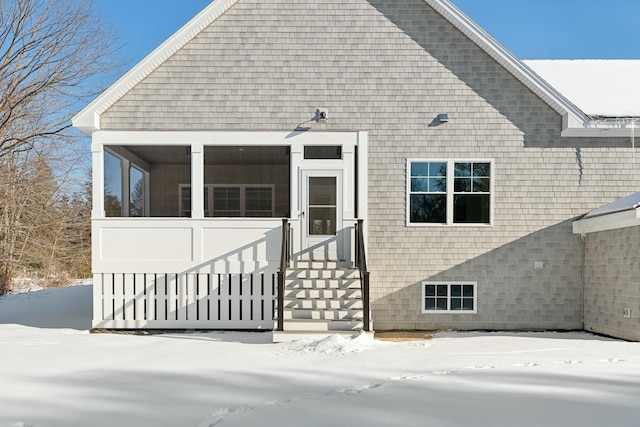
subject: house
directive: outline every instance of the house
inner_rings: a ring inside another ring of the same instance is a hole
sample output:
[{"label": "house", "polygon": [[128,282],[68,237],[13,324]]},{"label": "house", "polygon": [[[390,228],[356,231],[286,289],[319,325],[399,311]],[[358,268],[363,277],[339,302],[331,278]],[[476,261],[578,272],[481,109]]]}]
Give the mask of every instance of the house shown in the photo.
[{"label": "house", "polygon": [[216,0],[73,118],[74,126],[92,137],[93,175],[93,213],[94,328],[199,329],[219,328],[308,330],[479,329],[583,329],[583,240],[571,231],[574,218],[639,188],[633,141],[634,117],[613,120],[587,115],[447,0],[329,0],[312,4],[299,0]]}]

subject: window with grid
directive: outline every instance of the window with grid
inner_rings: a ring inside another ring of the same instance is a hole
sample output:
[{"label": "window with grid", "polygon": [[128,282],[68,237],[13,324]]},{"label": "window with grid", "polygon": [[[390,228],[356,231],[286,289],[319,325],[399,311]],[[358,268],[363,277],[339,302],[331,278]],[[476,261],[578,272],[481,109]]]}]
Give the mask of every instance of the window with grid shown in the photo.
[{"label": "window with grid", "polygon": [[472,224],[491,225],[492,193],[492,160],[423,160],[409,159],[407,166],[408,175],[407,184],[407,224],[412,225],[441,225]]},{"label": "window with grid", "polygon": [[423,282],[423,313],[445,313],[458,312],[477,313],[477,308],[476,300],[477,298],[477,282]]},{"label": "window with grid", "polygon": [[[274,185],[268,184],[240,185],[221,185],[207,184],[204,188],[204,217],[274,217]],[[180,184],[180,216],[187,217],[191,216],[191,186],[187,184]]]}]

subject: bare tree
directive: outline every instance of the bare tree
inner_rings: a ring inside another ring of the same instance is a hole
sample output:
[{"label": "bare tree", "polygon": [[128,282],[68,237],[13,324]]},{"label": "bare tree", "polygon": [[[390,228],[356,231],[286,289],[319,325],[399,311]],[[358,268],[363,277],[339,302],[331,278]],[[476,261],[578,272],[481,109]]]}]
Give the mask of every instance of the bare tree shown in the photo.
[{"label": "bare tree", "polygon": [[96,94],[99,89],[91,79],[103,72],[110,66],[113,50],[112,38],[99,18],[92,14],[87,2],[82,0],[0,0],[0,157],[12,152],[32,149],[41,140],[48,141],[70,137],[70,119],[78,102]]},{"label": "bare tree", "polygon": [[89,237],[87,229],[89,206],[85,196],[72,195],[65,186],[83,164],[82,153],[74,144],[82,139],[71,127],[71,118],[83,103],[104,89],[100,77],[113,68],[114,39],[98,15],[94,15],[87,0],[0,0],[0,295],[6,290],[8,282],[17,269],[34,269],[48,275],[61,269],[80,271],[87,268],[70,265],[79,258],[73,254],[74,248],[84,255],[81,261],[85,266]]}]

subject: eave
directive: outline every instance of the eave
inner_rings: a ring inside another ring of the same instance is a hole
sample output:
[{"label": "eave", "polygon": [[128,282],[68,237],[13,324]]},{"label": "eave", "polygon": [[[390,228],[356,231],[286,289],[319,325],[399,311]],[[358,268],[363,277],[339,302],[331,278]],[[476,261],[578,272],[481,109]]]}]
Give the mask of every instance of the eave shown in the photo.
[{"label": "eave", "polygon": [[640,207],[638,208],[612,213],[591,217],[586,217],[573,222],[572,226],[574,235],[575,234],[585,235],[591,233],[635,226],[640,225]]}]

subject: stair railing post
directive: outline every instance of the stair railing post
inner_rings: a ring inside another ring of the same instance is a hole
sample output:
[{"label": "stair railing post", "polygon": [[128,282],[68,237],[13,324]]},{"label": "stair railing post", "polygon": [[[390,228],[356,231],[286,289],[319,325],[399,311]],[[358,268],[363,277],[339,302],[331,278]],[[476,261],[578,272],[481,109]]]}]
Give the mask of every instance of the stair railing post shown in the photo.
[{"label": "stair railing post", "polygon": [[359,239],[359,221],[355,223],[354,228],[354,264],[356,268],[359,268],[359,253],[360,247],[359,249],[360,244]]},{"label": "stair railing post", "polygon": [[278,271],[277,275],[278,287],[277,310],[277,324],[276,331],[284,331],[284,297],[283,299],[284,293],[284,272]]},{"label": "stair railing post", "polygon": [[290,225],[287,218],[282,218],[282,236],[280,260],[280,267],[277,273],[277,283],[278,291],[277,300],[277,320],[276,331],[284,331],[284,302],[285,284],[286,270],[289,264],[290,256],[289,251],[290,253]]},{"label": "stair railing post", "polygon": [[370,308],[369,297],[370,299],[369,292],[369,272],[365,271],[362,278],[362,282],[363,290],[362,288],[363,298],[363,307],[364,313],[363,320],[364,324],[363,327],[365,331],[370,332]]},{"label": "stair railing post", "polygon": [[354,228],[355,230],[355,266],[359,269],[361,281],[361,289],[363,304],[363,330],[369,332],[370,330],[370,306],[369,277],[369,273],[367,269],[366,254],[364,244],[364,237],[363,220],[358,218]]}]

